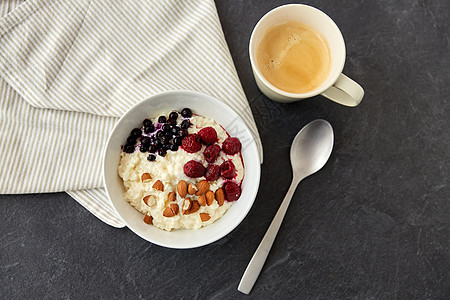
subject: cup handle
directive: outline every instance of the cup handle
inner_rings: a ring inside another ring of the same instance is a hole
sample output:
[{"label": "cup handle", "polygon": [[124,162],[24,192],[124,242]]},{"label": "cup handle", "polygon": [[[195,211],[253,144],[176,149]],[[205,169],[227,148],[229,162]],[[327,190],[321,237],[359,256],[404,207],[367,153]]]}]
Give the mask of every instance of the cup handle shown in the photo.
[{"label": "cup handle", "polygon": [[336,82],[329,88],[321,94],[323,96],[337,103],[347,106],[354,107],[358,105],[361,101],[364,95],[364,91],[362,87],[357,83],[345,75],[341,73],[338,78]]}]

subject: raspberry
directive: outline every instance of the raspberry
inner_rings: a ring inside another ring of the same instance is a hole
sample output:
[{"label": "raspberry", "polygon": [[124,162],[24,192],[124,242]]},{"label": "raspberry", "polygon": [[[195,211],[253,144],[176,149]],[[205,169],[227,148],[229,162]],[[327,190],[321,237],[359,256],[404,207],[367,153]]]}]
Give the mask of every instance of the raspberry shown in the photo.
[{"label": "raspberry", "polygon": [[207,147],[206,148],[203,153],[204,156],[206,161],[209,163],[214,163],[217,158],[221,150],[219,145],[215,144]]},{"label": "raspberry", "polygon": [[199,162],[192,160],[186,163],[183,168],[184,174],[189,177],[194,178],[200,177],[204,175],[205,173],[205,169],[203,165]]},{"label": "raspberry", "polygon": [[238,138],[233,137],[229,137],[223,142],[222,146],[222,150],[226,153],[230,155],[233,155],[237,153],[241,150],[241,144]]},{"label": "raspberry", "polygon": [[205,179],[208,181],[214,181],[218,179],[219,178],[220,168],[219,166],[214,164],[209,164],[206,170]]},{"label": "raspberry", "polygon": [[220,165],[220,173],[224,178],[231,179],[235,177],[236,175],[236,169],[232,161],[226,161]]},{"label": "raspberry", "polygon": [[198,134],[200,137],[202,143],[206,145],[209,145],[214,143],[217,139],[217,133],[215,129],[211,127],[204,127],[206,128],[202,128],[198,133]]},{"label": "raspberry", "polygon": [[231,182],[226,182],[223,188],[225,193],[225,196],[228,201],[235,201],[239,199],[241,193],[241,189],[240,186],[235,183]]},{"label": "raspberry", "polygon": [[200,150],[202,146],[200,141],[200,137],[196,134],[188,134],[182,141],[182,148],[186,151],[190,153],[194,153]]}]

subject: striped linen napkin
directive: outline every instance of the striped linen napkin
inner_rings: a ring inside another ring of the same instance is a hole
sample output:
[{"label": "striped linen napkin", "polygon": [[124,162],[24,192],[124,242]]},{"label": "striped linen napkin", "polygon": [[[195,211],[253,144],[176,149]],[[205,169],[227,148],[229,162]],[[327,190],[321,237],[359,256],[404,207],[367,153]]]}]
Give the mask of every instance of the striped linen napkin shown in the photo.
[{"label": "striped linen napkin", "polygon": [[115,227],[124,227],[123,223],[110,204],[102,186],[101,165],[102,151],[110,131],[120,115],[138,101],[159,92],[182,89],[198,91],[212,95],[233,107],[251,129],[262,155],[262,148],[256,125],[232,61],[220,24],[213,0],[189,1],[32,0],[26,2],[2,0],[0,4],[0,58],[0,169],[0,193],[33,193],[65,191],[101,220]]}]

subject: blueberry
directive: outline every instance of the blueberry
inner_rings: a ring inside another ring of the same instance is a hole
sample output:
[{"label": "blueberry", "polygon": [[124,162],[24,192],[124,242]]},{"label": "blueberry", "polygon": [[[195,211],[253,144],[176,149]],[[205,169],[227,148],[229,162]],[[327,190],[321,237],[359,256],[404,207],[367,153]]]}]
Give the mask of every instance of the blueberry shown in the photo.
[{"label": "blueberry", "polygon": [[143,123],[144,127],[148,127],[152,125],[152,121],[148,119],[144,119]]},{"label": "blueberry", "polygon": [[141,143],[144,145],[149,145],[151,141],[149,137],[144,137],[141,139]]},{"label": "blueberry", "polygon": [[142,152],[147,152],[149,148],[148,147],[147,145],[141,144],[139,150]]},{"label": "blueberry", "polygon": [[151,145],[148,147],[148,151],[151,153],[155,153],[157,150],[157,146],[155,145]]},{"label": "blueberry", "polygon": [[160,139],[156,140],[154,144],[157,148],[162,146],[162,144],[160,140],[158,140]]},{"label": "blueberry", "polygon": [[132,144],[132,145],[136,144],[136,138],[135,138],[131,136],[130,135],[127,139],[127,144]]},{"label": "blueberry", "polygon": [[148,134],[152,132],[154,132],[155,128],[153,124],[148,125],[150,126],[145,126],[144,128],[144,132]]},{"label": "blueberry", "polygon": [[171,125],[167,124],[165,124],[162,126],[162,130],[165,132],[171,132],[172,128]]},{"label": "blueberry", "polygon": [[172,151],[177,151],[178,150],[178,146],[174,144],[170,144],[169,149]]},{"label": "blueberry", "polygon": [[178,117],[178,113],[174,111],[169,114],[169,119],[171,119],[176,120]]},{"label": "blueberry", "polygon": [[181,129],[178,134],[180,135],[178,136],[184,137],[188,135],[188,133],[187,129]]},{"label": "blueberry", "polygon": [[156,136],[158,139],[162,137],[163,135],[164,137],[164,132],[162,131],[158,131],[156,134]]},{"label": "blueberry", "polygon": [[134,151],[134,145],[130,144],[126,144],[123,148],[123,150],[127,153],[133,153]]},{"label": "blueberry", "polygon": [[173,144],[178,146],[181,145],[182,141],[182,138],[180,137],[175,137],[173,140]]},{"label": "blueberry", "polygon": [[152,154],[150,154],[147,158],[148,161],[155,161],[156,160],[156,156]]},{"label": "blueberry", "polygon": [[172,127],[172,132],[174,135],[178,133],[180,131],[180,127],[176,126]]},{"label": "blueberry", "polygon": [[158,118],[158,122],[161,123],[166,123],[167,119],[165,116],[161,116]]},{"label": "blueberry", "polygon": [[188,118],[192,117],[192,111],[188,108],[184,108],[183,110],[182,108],[181,114],[183,117]]},{"label": "blueberry", "polygon": [[134,128],[131,132],[130,136],[133,137],[137,138],[141,136],[142,132],[141,129],[137,128]]},{"label": "blueberry", "polygon": [[175,119],[168,119],[167,122],[168,123],[172,125],[176,125],[177,120]]},{"label": "blueberry", "polygon": [[164,145],[168,144],[170,139],[166,136],[164,136],[160,138],[161,143]]},{"label": "blueberry", "polygon": [[163,157],[167,154],[167,151],[164,149],[159,149],[158,152],[159,155]]},{"label": "blueberry", "polygon": [[191,126],[191,122],[188,120],[183,120],[180,126],[182,129],[187,129]]}]

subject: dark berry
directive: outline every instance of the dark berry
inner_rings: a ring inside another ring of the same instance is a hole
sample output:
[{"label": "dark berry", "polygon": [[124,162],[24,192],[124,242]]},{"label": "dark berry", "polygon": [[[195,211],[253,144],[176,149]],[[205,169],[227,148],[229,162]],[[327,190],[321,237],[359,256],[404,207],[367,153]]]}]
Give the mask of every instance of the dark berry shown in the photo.
[{"label": "dark berry", "polygon": [[164,132],[162,131],[158,131],[156,134],[156,136],[158,139],[162,137],[163,135],[164,137]]},{"label": "dark berry", "polygon": [[191,126],[191,122],[188,120],[183,120],[180,126],[182,129],[187,129]]},{"label": "dark berry", "polygon": [[172,130],[172,134],[176,135],[180,130],[180,127],[176,126],[175,126],[170,130]]},{"label": "dark berry", "polygon": [[170,140],[169,137],[165,136],[162,136],[160,139],[161,143],[164,145],[168,144]]},{"label": "dark berry", "polygon": [[168,123],[172,125],[176,125],[177,121],[176,119],[168,119],[167,122]]},{"label": "dark berry", "polygon": [[142,152],[147,152],[149,148],[148,149],[148,145],[141,144],[139,150]]},{"label": "dark berry", "polygon": [[167,119],[165,116],[161,116],[158,118],[158,122],[161,123],[166,123]]},{"label": "dark berry", "polygon": [[148,150],[150,153],[154,153],[158,150],[157,149],[156,145],[149,145]]},{"label": "dark berry", "polygon": [[188,118],[192,117],[192,111],[188,108],[184,108],[183,110],[182,108],[181,114],[183,117]]},{"label": "dark berry", "polygon": [[137,128],[134,128],[131,132],[130,136],[136,138],[140,137],[142,133],[141,129]]},{"label": "dark berry", "polygon": [[151,141],[149,137],[142,137],[141,142],[141,143],[145,145],[149,145]]},{"label": "dark berry", "polygon": [[158,152],[159,155],[163,157],[167,154],[167,151],[164,149],[159,149]]},{"label": "dark berry", "polygon": [[156,156],[152,154],[150,154],[147,158],[148,161],[155,161],[156,160]]},{"label": "dark berry", "polygon": [[136,138],[135,138],[131,136],[130,135],[127,139],[127,144],[134,144],[132,145],[136,144]]},{"label": "dark berry", "polygon": [[144,127],[148,127],[152,125],[152,121],[148,119],[144,119],[143,124]]},{"label": "dark berry", "polygon": [[178,137],[175,137],[173,140],[173,144],[179,146],[180,146],[182,142],[182,138]]},{"label": "dark berry", "polygon": [[201,143],[200,138],[197,134],[189,134],[184,138],[182,142],[182,146],[184,150],[190,153],[194,153],[200,150],[202,147]]},{"label": "dark berry", "polygon": [[145,126],[144,128],[144,132],[147,134],[154,132],[155,128],[153,124],[150,124],[150,126]]},{"label": "dark berry", "polygon": [[178,134],[180,135],[178,136],[184,137],[188,135],[188,133],[187,129],[181,129]]},{"label": "dark berry", "polygon": [[213,143],[217,140],[217,133],[215,129],[211,127],[204,127],[206,128],[202,128],[198,133],[203,144],[208,145],[212,144]]},{"label": "dark berry", "polygon": [[173,151],[177,151],[179,147],[177,145],[171,144],[169,146],[169,150]]},{"label": "dark berry", "polygon": [[236,169],[232,161],[230,159],[229,161],[225,161],[225,162],[221,164],[220,169],[220,175],[225,178],[230,179],[234,178],[236,175]]},{"label": "dark berry", "polygon": [[170,124],[165,124],[162,126],[162,130],[165,132],[171,132],[172,130],[172,128]]},{"label": "dark berry", "polygon": [[239,199],[241,193],[241,189],[240,186],[233,182],[228,182],[224,184],[223,189],[225,193],[225,196],[228,201],[235,201]]},{"label": "dark berry", "polygon": [[206,170],[205,177],[205,179],[208,181],[214,181],[218,179],[220,174],[220,168],[219,166],[214,164],[209,164]]},{"label": "dark berry", "polygon": [[216,160],[219,155],[221,149],[219,148],[221,147],[216,144],[206,147],[203,153],[205,159],[208,163],[212,163],[216,161]]},{"label": "dark berry", "polygon": [[192,178],[197,178],[203,176],[205,173],[205,169],[203,165],[199,162],[192,160],[190,161],[189,161],[184,165],[183,170],[185,175]]},{"label": "dark berry", "polygon": [[229,137],[223,142],[222,146],[222,150],[226,153],[230,155],[233,155],[237,153],[241,150],[241,144],[238,138],[233,137]]},{"label": "dark berry", "polygon": [[174,111],[169,114],[169,119],[171,119],[176,120],[178,117],[178,113]]},{"label": "dark berry", "polygon": [[132,144],[126,144],[123,148],[123,150],[127,153],[133,153],[134,151],[134,145]]},{"label": "dark berry", "polygon": [[157,147],[161,147],[162,145],[161,141],[159,139],[155,141],[154,145]]}]

